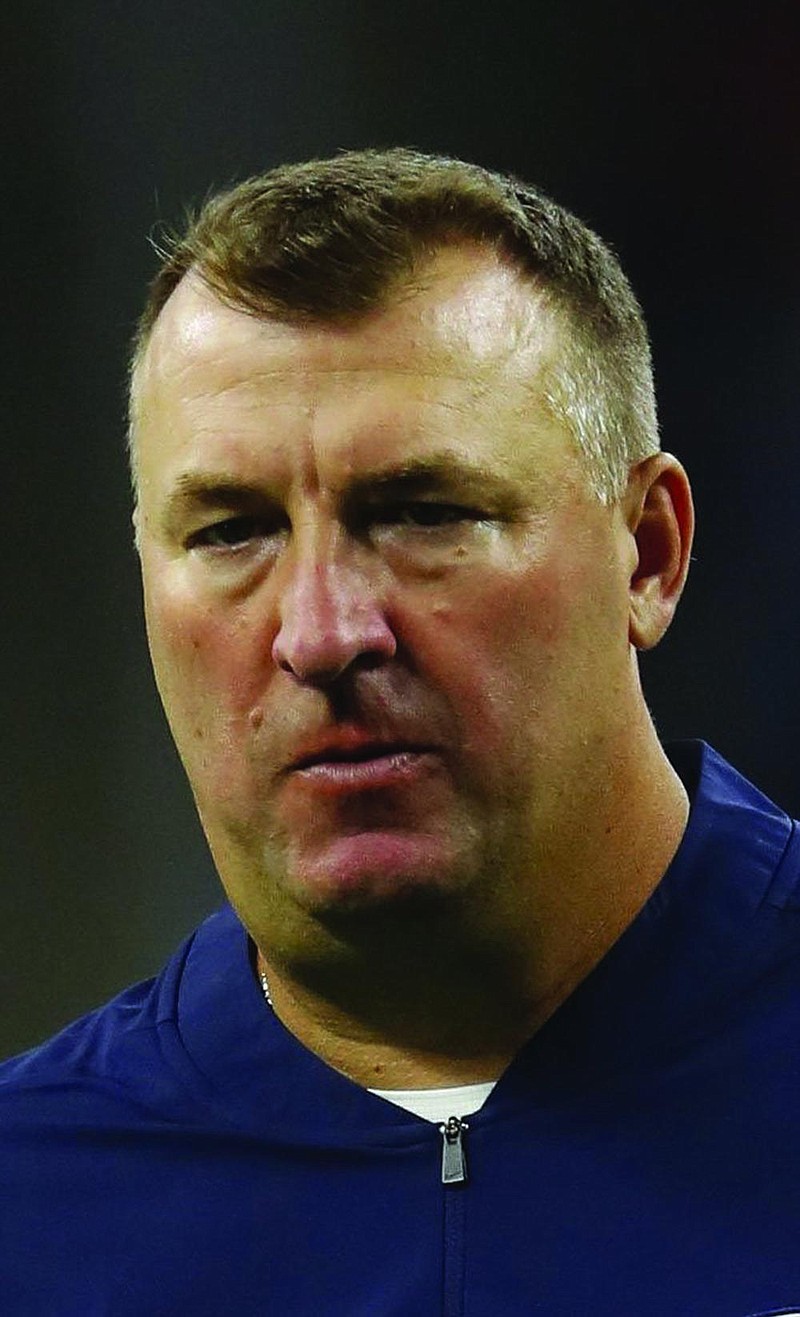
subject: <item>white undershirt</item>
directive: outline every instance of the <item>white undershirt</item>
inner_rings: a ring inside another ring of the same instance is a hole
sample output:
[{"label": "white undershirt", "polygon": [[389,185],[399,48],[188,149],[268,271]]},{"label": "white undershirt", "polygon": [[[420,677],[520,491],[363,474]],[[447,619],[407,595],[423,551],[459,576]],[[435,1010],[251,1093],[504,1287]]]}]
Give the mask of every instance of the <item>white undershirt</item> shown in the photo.
[{"label": "white undershirt", "polygon": [[496,1080],[442,1088],[420,1089],[386,1089],[370,1088],[370,1092],[429,1121],[438,1122],[446,1121],[453,1116],[461,1117],[471,1115],[480,1110],[495,1086]]}]

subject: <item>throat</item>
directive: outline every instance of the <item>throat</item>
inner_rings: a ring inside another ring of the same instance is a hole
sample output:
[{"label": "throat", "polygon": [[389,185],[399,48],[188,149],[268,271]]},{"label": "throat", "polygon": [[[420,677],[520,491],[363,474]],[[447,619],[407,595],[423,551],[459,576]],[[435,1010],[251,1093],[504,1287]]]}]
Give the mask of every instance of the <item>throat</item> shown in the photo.
[{"label": "throat", "polygon": [[[516,1029],[486,1028],[473,1011],[459,1011],[457,1019],[447,1019],[436,1004],[434,1010],[418,1011],[395,1012],[394,1029],[334,1007],[328,994],[324,999],[309,994],[268,966],[259,952],[256,969],[265,1004],[300,1041],[325,1062],[355,1082],[394,1102],[393,1094],[457,1090],[462,1098],[475,1097],[460,1090],[474,1086],[482,1101],[532,1031],[520,1014]],[[397,1104],[415,1110],[414,1106],[397,1098]],[[490,1037],[490,1045],[481,1046],[481,1038]],[[507,1033],[505,1042],[497,1042]]]}]

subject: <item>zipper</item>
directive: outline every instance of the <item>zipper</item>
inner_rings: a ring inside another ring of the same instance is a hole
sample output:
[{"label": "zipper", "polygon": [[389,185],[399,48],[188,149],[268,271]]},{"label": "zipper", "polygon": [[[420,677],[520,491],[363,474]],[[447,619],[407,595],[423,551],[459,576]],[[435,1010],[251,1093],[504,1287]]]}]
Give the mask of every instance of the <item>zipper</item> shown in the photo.
[{"label": "zipper", "polygon": [[442,1139],[441,1180],[446,1189],[443,1195],[443,1317],[463,1317],[464,1307],[466,1232],[466,1214],[468,1193],[458,1191],[464,1187],[468,1178],[464,1136],[468,1128],[467,1121],[452,1115],[439,1128]]},{"label": "zipper", "polygon": [[450,1116],[446,1122],[439,1127],[443,1140],[442,1147],[441,1180],[444,1185],[459,1184],[468,1181],[464,1135],[469,1127],[467,1122],[455,1116]]}]

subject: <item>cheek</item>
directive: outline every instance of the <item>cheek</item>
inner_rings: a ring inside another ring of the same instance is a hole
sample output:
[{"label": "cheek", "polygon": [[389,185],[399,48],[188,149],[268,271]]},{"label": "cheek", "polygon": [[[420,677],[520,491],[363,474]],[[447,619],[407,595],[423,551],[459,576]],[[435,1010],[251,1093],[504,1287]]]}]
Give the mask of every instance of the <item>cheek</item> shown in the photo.
[{"label": "cheek", "polygon": [[241,742],[241,728],[254,726],[250,713],[259,706],[259,692],[263,689],[264,671],[269,659],[269,646],[255,643],[242,618],[232,612],[188,602],[177,592],[161,591],[157,595],[145,593],[145,608],[149,641],[157,684],[174,738],[188,771],[209,767],[209,755],[225,758],[225,750]]},{"label": "cheek", "polygon": [[454,715],[461,725],[463,747],[480,755],[502,753],[530,710],[540,701],[546,673],[551,670],[567,625],[555,573],[539,572],[535,585],[507,579],[471,582],[469,592],[434,605],[425,619],[426,636],[421,636],[416,647],[431,683],[445,690]]},{"label": "cheek", "polygon": [[544,665],[561,646],[572,625],[571,591],[577,587],[556,563],[547,563],[528,575],[488,576],[486,580],[472,580],[460,600],[450,601],[433,612],[439,626],[454,637],[461,632],[460,648],[464,659],[484,663],[500,672],[512,673],[519,667]]},{"label": "cheek", "polygon": [[[514,773],[537,745],[554,748],[574,723],[598,678],[597,654],[607,647],[614,628],[625,634],[614,615],[615,603],[604,594],[600,575],[590,559],[568,561],[564,555],[553,554],[529,572],[471,577],[470,588],[432,606],[426,623],[429,678],[445,692],[461,728],[463,750],[472,758],[492,765],[491,771]],[[425,638],[420,638],[418,652],[425,647]]]}]

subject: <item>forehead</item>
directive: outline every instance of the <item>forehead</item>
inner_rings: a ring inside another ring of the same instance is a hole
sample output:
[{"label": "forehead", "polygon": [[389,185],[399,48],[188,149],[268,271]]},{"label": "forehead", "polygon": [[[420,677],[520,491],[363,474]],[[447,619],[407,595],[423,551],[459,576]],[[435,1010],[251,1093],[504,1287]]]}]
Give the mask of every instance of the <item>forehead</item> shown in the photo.
[{"label": "forehead", "polygon": [[271,347],[275,352],[314,348],[320,367],[331,366],[361,350],[366,363],[371,355],[389,365],[394,354],[400,361],[411,356],[439,367],[450,361],[475,373],[514,365],[522,372],[534,364],[553,336],[553,324],[542,293],[503,259],[478,246],[457,246],[438,250],[420,267],[413,279],[398,289],[388,304],[348,324],[315,322],[305,326],[257,316],[222,303],[194,271],[185,276],[165,305],[155,325],[137,374],[139,389],[196,364],[208,364],[224,356]]},{"label": "forehead", "polygon": [[135,377],[133,407],[142,458],[146,461],[151,435],[157,432],[159,453],[166,458],[171,440],[197,440],[224,432],[230,447],[236,428],[246,442],[267,429],[293,443],[301,431],[326,436],[334,425],[351,433],[367,429],[374,445],[398,423],[453,427],[476,427],[502,407],[506,415],[530,410],[537,402],[536,379],[543,358],[551,353],[556,330],[542,294],[507,264],[483,249],[458,247],[438,252],[387,305],[347,324],[292,324],[256,316],[223,304],[194,273],[185,277],[162,311]]}]

